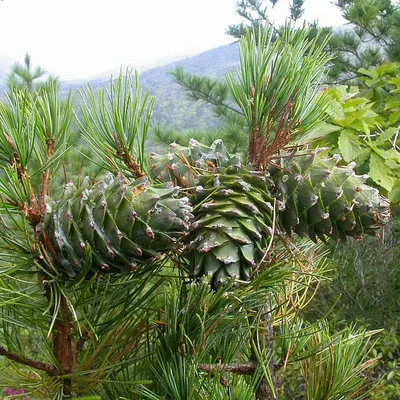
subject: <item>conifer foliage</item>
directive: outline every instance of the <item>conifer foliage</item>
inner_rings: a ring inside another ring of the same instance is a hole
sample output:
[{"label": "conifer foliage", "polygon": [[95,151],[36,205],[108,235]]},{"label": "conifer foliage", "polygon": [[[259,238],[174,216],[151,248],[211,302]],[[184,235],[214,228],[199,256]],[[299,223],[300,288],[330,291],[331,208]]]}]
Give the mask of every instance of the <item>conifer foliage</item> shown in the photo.
[{"label": "conifer foliage", "polygon": [[[330,38],[326,45],[325,50],[333,56],[330,69],[328,73],[329,81],[337,83],[346,83],[359,76],[358,71],[361,68],[369,69],[380,65],[385,61],[398,61],[400,52],[400,10],[398,2],[391,0],[337,0],[332,3],[338,7],[347,23],[339,29],[335,27],[319,27],[317,22],[310,24],[310,37],[315,36],[318,31],[321,38],[330,36]],[[227,34],[239,39],[245,32],[247,27],[257,27],[270,22],[271,2],[273,7],[279,0],[274,1],[260,0],[243,0],[237,2],[236,12],[244,19],[244,23],[228,26]],[[293,0],[290,4],[288,18],[295,22],[302,17],[307,5],[303,1]],[[275,30],[278,35],[282,28],[275,26]]]},{"label": "conifer foliage", "polygon": [[[288,27],[279,41],[272,41],[273,30],[261,30],[244,38],[241,45],[241,64],[236,74],[226,75],[233,110],[240,110],[247,119],[248,154],[230,154],[219,139],[210,147],[191,140],[189,147],[173,146],[166,155],[145,156],[145,145],[153,101],[130,73],[111,82],[109,87],[97,91],[89,87],[82,90],[79,114],[71,98],[60,101],[55,84],[36,94],[15,89],[4,104],[0,104],[0,188],[1,280],[0,329],[1,384],[21,388],[34,397],[63,399],[92,393],[106,399],[128,398],[153,399],[278,399],[290,392],[290,376],[295,376],[307,399],[367,398],[370,389],[367,375],[376,360],[368,358],[367,347],[373,333],[352,329],[332,335],[322,320],[312,326],[301,319],[297,312],[308,302],[310,284],[320,279],[325,261],[322,244],[308,240],[377,234],[388,218],[388,203],[349,167],[336,167],[337,159],[310,152],[296,141],[304,142],[322,116],[331,98],[317,89],[328,60],[316,43],[307,41],[307,31],[292,32]],[[84,178],[66,165],[68,150],[79,150],[70,145],[74,114],[84,138],[94,152],[93,163],[102,173]],[[63,191],[57,185],[60,175],[66,177]]]}]

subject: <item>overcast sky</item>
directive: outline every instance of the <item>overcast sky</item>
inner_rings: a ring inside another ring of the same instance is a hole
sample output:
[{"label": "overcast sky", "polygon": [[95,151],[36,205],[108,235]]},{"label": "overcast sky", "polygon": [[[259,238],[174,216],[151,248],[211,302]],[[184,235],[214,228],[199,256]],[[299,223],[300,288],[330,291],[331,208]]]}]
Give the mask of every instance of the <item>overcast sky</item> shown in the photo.
[{"label": "overcast sky", "polygon": [[[235,12],[236,0],[61,0],[2,0],[0,4],[0,55],[22,61],[26,52],[30,54],[34,64],[39,65],[62,79],[86,78],[108,70],[128,65],[135,67],[161,59],[178,56],[187,56],[232,42],[234,39],[224,34],[227,26],[241,21]],[[305,0],[306,19],[310,21],[318,19],[321,25],[341,25],[343,21],[338,10],[331,4],[331,0]],[[289,0],[279,0],[270,15],[282,23],[287,15]]]}]

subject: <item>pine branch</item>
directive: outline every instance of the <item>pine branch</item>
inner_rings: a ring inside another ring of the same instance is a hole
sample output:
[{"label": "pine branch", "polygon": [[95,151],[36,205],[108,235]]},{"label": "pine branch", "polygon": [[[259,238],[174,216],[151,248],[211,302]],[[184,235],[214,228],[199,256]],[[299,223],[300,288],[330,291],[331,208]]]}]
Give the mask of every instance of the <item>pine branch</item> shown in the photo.
[{"label": "pine branch", "polygon": [[[12,138],[6,133],[4,131],[4,134],[6,141],[9,145],[12,151],[13,157],[13,158],[10,162],[11,166],[16,168],[18,178],[25,191],[24,179],[24,173],[22,167],[21,161],[14,142]],[[27,196],[29,195],[25,192],[25,195]]]},{"label": "pine branch", "polygon": [[121,143],[116,132],[114,132],[113,135],[115,142],[116,150],[116,154],[124,163],[127,167],[133,174],[135,178],[139,178],[144,176],[145,175],[142,171],[139,165],[133,156],[126,147],[127,146],[124,147]]},{"label": "pine branch", "polygon": [[[197,88],[196,89],[192,88],[194,89],[187,89],[191,91],[193,97],[199,99],[199,100],[203,100],[207,103],[211,104],[217,107],[221,106],[236,113],[240,115],[243,115],[240,111],[234,108],[223,102],[220,102],[216,99],[211,96],[210,93],[207,93]],[[196,93],[202,95],[198,97],[197,97]]]},{"label": "pine branch", "polygon": [[143,176],[142,171],[145,165],[145,143],[149,126],[154,100],[149,91],[144,92],[139,83],[138,74],[132,75],[131,71],[127,69],[125,77],[121,72],[116,80],[111,80],[109,89],[105,87],[96,91],[89,85],[81,91],[82,100],[81,109],[83,116],[83,120],[79,122],[82,129],[82,135],[99,158],[103,160],[102,165],[105,169],[115,172],[127,170],[137,177]]},{"label": "pine branch", "polygon": [[253,362],[246,363],[222,364],[199,364],[198,367],[202,372],[206,372],[211,374],[216,373],[223,372],[234,373],[244,375],[251,375],[255,372],[257,368],[257,364]]},{"label": "pine branch", "polygon": [[[176,81],[184,90],[189,96],[195,100],[200,100],[213,106],[216,107],[216,112],[219,116],[225,114],[217,109],[221,107],[231,111],[243,117],[243,113],[238,109],[233,107],[225,102],[224,102],[226,95],[218,93],[220,82],[208,78],[190,74],[185,72],[182,68],[178,67],[172,73]],[[216,85],[218,89],[215,89]]]},{"label": "pine branch", "polygon": [[5,348],[0,346],[0,355],[3,356],[12,361],[14,361],[20,364],[28,366],[41,371],[45,372],[48,376],[53,377],[58,375],[58,370],[52,365],[22,357],[16,354],[9,352]]},{"label": "pine branch", "polygon": [[[22,163],[15,144],[12,138],[8,134],[4,132],[5,139],[12,151],[12,158],[10,161],[11,166],[16,168],[17,176],[23,190],[23,192],[27,200],[29,200],[29,205],[21,203],[18,203],[20,210],[23,211],[30,223],[35,226],[42,220],[36,196],[31,187],[30,183],[28,183],[29,190],[27,190],[26,183],[26,173],[22,167]],[[9,204],[15,205],[14,200]]]}]

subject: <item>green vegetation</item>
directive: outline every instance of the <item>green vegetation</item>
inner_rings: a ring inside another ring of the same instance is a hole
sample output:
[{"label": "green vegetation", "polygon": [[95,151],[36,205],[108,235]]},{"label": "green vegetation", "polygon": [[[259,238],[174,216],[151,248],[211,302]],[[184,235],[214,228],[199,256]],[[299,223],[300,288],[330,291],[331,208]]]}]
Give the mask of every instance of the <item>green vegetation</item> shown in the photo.
[{"label": "green vegetation", "polygon": [[[400,52],[400,8],[398,2],[390,0],[337,0],[333,3],[339,8],[343,17],[354,29],[345,28],[339,32],[327,27],[319,28],[317,22],[311,24],[310,37],[319,35],[323,41],[328,36],[331,36],[325,48],[328,54],[333,56],[330,69],[328,75],[330,82],[341,83],[346,83],[359,76],[359,68],[369,69],[381,65],[385,60],[398,61]],[[239,0],[237,4],[236,11],[246,22],[228,27],[227,33],[237,38],[241,37],[249,27],[258,27],[269,23],[268,15],[270,3],[274,6],[279,0]],[[295,23],[303,14],[304,1],[293,0],[289,8],[289,18]],[[281,28],[274,28],[278,35]]]},{"label": "green vegetation", "polygon": [[[289,27],[260,29],[268,14],[267,2],[248,0],[237,2],[237,12],[255,29],[241,40],[239,66],[235,44],[204,55],[206,71],[196,59],[184,61],[193,69],[178,68],[172,73],[177,83],[172,84],[162,68],[142,74],[145,87],[154,77],[152,92],[165,101],[156,102],[139,84],[138,77],[128,73],[99,90],[87,85],[78,96],[61,99],[57,80],[41,81],[45,70],[33,69],[28,54],[23,65],[15,65],[9,78],[9,94],[0,107],[0,125],[4,134],[0,139],[0,357],[0,383],[5,395],[33,398],[130,399],[354,399],[396,398],[400,397],[399,349],[399,222],[396,211],[400,201],[399,166],[400,76],[398,28],[400,9],[390,1],[337,1],[347,20],[356,26],[352,31],[334,32],[314,26],[293,32]],[[305,2],[293,0],[289,12],[294,25],[301,17]],[[330,82],[350,83],[354,86],[332,86],[321,92],[327,74]],[[228,29],[233,36],[245,33],[244,24]],[[389,217],[389,203],[382,195],[389,198],[395,218],[382,230]],[[148,157],[148,147],[159,152]],[[183,88],[190,100],[180,97]]]},{"label": "green vegetation", "polygon": [[48,72],[39,66],[33,69],[30,55],[27,53],[25,56],[23,65],[17,62],[11,67],[11,71],[7,78],[7,85],[9,90],[11,91],[16,88],[21,90],[26,89],[30,92],[38,91],[42,87],[43,87],[50,82],[54,84],[58,84],[58,78],[50,76],[44,79]]},{"label": "green vegetation", "polygon": [[360,79],[360,88],[340,86],[331,88],[327,92],[331,94],[333,98],[328,113],[332,119],[321,129],[320,136],[318,132],[315,133],[315,145],[322,146],[327,146],[331,154],[340,154],[346,162],[356,162],[360,173],[368,174],[374,184],[387,194],[392,203],[398,203],[400,199],[400,159],[398,135],[400,118],[400,63],[387,63],[373,70],[359,69]]},{"label": "green vegetation", "polygon": [[[329,58],[316,41],[307,41],[308,30],[293,31],[287,28],[279,40],[272,40],[274,32],[268,29],[248,34],[240,43],[240,68],[226,75],[224,86],[218,83],[212,89],[225,88],[228,103],[221,105],[217,96],[212,99],[222,118],[242,120],[240,135],[249,143],[242,154],[232,155],[218,139],[211,146],[189,139],[187,147],[176,145],[163,154],[147,157],[145,147],[154,100],[130,73],[97,90],[88,86],[80,92],[79,111],[71,96],[60,101],[56,84],[51,83],[37,93],[15,89],[0,106],[0,124],[4,133],[0,138],[0,232],[1,236],[0,305],[0,386],[23,389],[29,397],[63,399],[78,396],[99,396],[105,399],[293,399],[367,399],[381,390],[375,377],[378,355],[372,353],[376,331],[346,324],[340,331],[320,316],[305,317],[304,310],[327,275],[326,239],[377,235],[388,219],[389,203],[349,165],[338,165],[338,158],[311,151],[305,144],[316,129],[322,129],[332,103],[331,94],[318,90]],[[82,142],[91,151],[85,161],[89,177],[83,178],[80,163],[75,163]],[[76,141],[78,128],[83,136]]]}]

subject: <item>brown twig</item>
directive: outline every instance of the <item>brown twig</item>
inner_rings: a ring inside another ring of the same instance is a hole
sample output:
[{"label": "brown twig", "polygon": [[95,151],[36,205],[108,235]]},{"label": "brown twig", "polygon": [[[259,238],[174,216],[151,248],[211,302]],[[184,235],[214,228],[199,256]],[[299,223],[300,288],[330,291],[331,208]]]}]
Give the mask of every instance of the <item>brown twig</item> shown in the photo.
[{"label": "brown twig", "polygon": [[72,381],[68,375],[72,374],[75,372],[75,356],[72,340],[72,333],[73,335],[71,312],[68,307],[66,298],[63,295],[60,300],[60,305],[57,311],[57,316],[52,333],[53,339],[53,353],[58,364],[59,375],[67,375],[63,380],[64,388],[64,393],[70,395],[70,388]]},{"label": "brown twig", "polygon": [[12,353],[8,351],[3,347],[0,347],[0,355],[5,357],[20,364],[21,364],[46,372],[48,376],[53,377],[58,375],[58,371],[57,368],[52,365],[22,357],[16,354]]},{"label": "brown twig", "polygon": [[74,366],[76,364],[76,360],[79,354],[82,350],[87,340],[89,339],[90,335],[88,330],[84,330],[82,333],[82,334],[75,343],[74,350],[73,358],[73,362]]},{"label": "brown twig", "polygon": [[257,122],[256,117],[256,111],[254,103],[255,90],[253,87],[250,96],[250,102],[252,109],[252,115],[251,132],[249,138],[249,143],[248,158],[253,167],[258,170],[265,170],[268,166],[272,157],[280,150],[289,143],[293,130],[296,125],[289,117],[294,105],[294,100],[297,93],[297,89],[293,94],[286,104],[279,112],[280,116],[280,120],[274,136],[272,140],[270,140],[270,135],[275,122],[273,116],[273,108],[271,108],[268,115],[266,127],[263,133],[260,132],[260,127]]},{"label": "brown twig", "polygon": [[25,196],[32,199],[33,193],[27,193],[26,190],[25,181],[24,183],[25,172],[23,169],[20,157],[19,156],[16,146],[12,138],[7,133],[3,132],[7,143],[8,143],[12,151],[12,159],[10,159],[10,163],[11,167],[15,167],[16,169],[18,179],[24,191]]},{"label": "brown twig", "polygon": [[7,143],[8,143],[12,151],[12,158],[10,161],[10,165],[16,168],[17,176],[26,197],[29,201],[29,207],[25,204],[20,204],[20,209],[24,214],[30,223],[35,226],[42,221],[41,213],[39,205],[35,194],[33,191],[31,186],[29,184],[29,193],[28,193],[25,180],[26,176],[26,171],[24,171],[16,146],[11,136],[4,132],[3,132]]},{"label": "brown twig", "polygon": [[6,140],[10,147],[11,147],[13,155],[13,159],[11,160],[10,161],[11,166],[15,166],[17,171],[17,175],[19,180],[23,186],[24,187],[23,183],[24,185],[23,179],[24,173],[22,167],[21,161],[14,142],[13,140],[7,133],[3,132]]},{"label": "brown twig", "polygon": [[117,146],[117,156],[123,161],[130,171],[132,171],[135,177],[136,178],[140,178],[144,176],[145,174],[141,171],[140,167],[136,161],[132,154],[128,153],[124,147],[121,143],[118,137],[116,132],[114,132],[113,135],[115,142]]},{"label": "brown twig", "polygon": [[245,375],[252,375],[255,371],[257,367],[257,363],[249,362],[247,363],[223,364],[198,364],[198,368],[202,371],[212,374],[212,373],[223,372],[233,373]]}]

